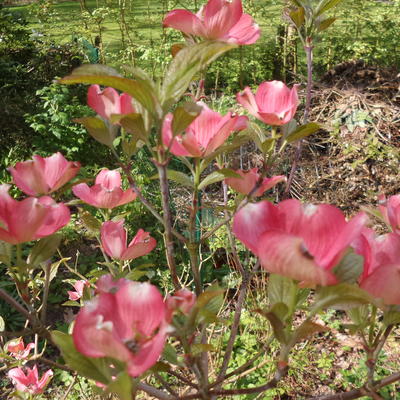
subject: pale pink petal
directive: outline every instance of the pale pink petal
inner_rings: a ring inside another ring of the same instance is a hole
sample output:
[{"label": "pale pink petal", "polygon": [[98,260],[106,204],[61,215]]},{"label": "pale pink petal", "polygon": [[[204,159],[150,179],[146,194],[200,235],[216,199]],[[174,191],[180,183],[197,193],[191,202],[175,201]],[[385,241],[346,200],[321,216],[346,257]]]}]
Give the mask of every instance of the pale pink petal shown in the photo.
[{"label": "pale pink petal", "polygon": [[228,31],[238,23],[243,13],[241,0],[234,0],[230,2],[218,0],[209,0],[204,9],[204,23],[208,40],[209,39],[223,39],[226,35]]},{"label": "pale pink petal", "polygon": [[45,372],[42,377],[39,381],[38,383],[38,387],[40,391],[43,391],[51,379],[53,375],[53,371],[51,370],[49,370]]},{"label": "pale pink petal", "polygon": [[99,85],[90,85],[88,92],[87,104],[98,114],[103,118],[108,119],[113,114],[120,114],[120,109],[119,94],[115,89],[111,88],[107,88],[101,91]]},{"label": "pale pink petal", "polygon": [[135,113],[135,110],[132,104],[132,97],[129,95],[125,93],[122,93],[120,96],[120,113],[122,114],[126,114]]},{"label": "pale pink petal", "polygon": [[111,274],[108,274],[101,276],[96,283],[97,292],[100,293],[116,293],[121,287],[130,282],[130,281],[127,280],[122,278],[115,280],[114,279]]},{"label": "pale pink petal", "polygon": [[257,118],[260,118],[258,112],[258,107],[254,95],[249,87],[247,87],[241,92],[239,94],[238,92],[236,96],[238,103],[242,105],[249,113]]},{"label": "pale pink petal", "polygon": [[385,304],[400,305],[400,264],[395,264],[383,265],[378,268],[376,268],[374,272],[366,278],[361,281],[360,286],[374,297],[382,299]]},{"label": "pale pink petal", "polygon": [[267,271],[290,277],[301,282],[303,286],[326,285],[331,285],[337,283],[337,280],[331,272],[319,267],[314,258],[309,252],[304,242],[301,238],[281,232],[274,231],[270,231],[261,236],[258,248],[258,253],[262,265]]},{"label": "pale pink petal", "polygon": [[130,354],[129,350],[122,342],[120,330],[121,321],[117,320],[118,310],[114,295],[107,293],[103,293],[98,297],[93,299],[86,303],[77,315],[72,336],[77,350],[86,356],[95,358],[107,356],[126,361],[130,359]]},{"label": "pale pink petal", "polygon": [[118,170],[112,170],[104,169],[100,171],[95,180],[95,184],[100,184],[106,188],[107,189],[111,190],[116,187],[121,187],[122,183],[121,176]]},{"label": "pale pink petal", "polygon": [[80,300],[81,296],[78,292],[72,291],[67,291],[68,297],[69,295],[69,300],[74,301]]},{"label": "pale pink petal", "polygon": [[247,14],[243,14],[237,24],[230,29],[227,33],[225,37],[227,41],[235,43],[242,45],[249,45],[255,43],[259,38],[261,33],[258,25],[254,21],[251,16]]},{"label": "pale pink petal", "polygon": [[47,214],[45,219],[35,234],[35,238],[39,238],[51,235],[69,223],[70,219],[70,213],[69,209],[65,204],[61,203],[57,203],[51,198],[47,196],[39,198],[39,203],[47,209]]},{"label": "pale pink petal", "polygon": [[196,15],[191,12],[187,10],[181,9],[177,9],[169,12],[165,17],[162,24],[166,27],[170,27],[181,31],[188,35],[195,35],[201,36],[205,35],[205,30],[202,22]]},{"label": "pale pink petal", "polygon": [[163,351],[165,345],[166,335],[165,329],[161,328],[159,332],[151,339],[141,345],[138,352],[134,354],[128,362],[128,374],[134,377],[141,375],[144,372],[150,368],[156,363],[160,356]]},{"label": "pale pink petal", "polygon": [[165,146],[169,149],[171,153],[177,156],[190,156],[190,154],[180,142],[182,141],[182,136],[173,137],[172,124],[173,114],[169,112],[164,119],[162,127],[162,139]]},{"label": "pale pink petal", "polygon": [[124,251],[127,247],[127,235],[126,231],[123,226],[123,220],[117,222],[107,221],[102,225],[101,230],[101,238],[102,246],[107,255],[117,259],[121,259]]},{"label": "pale pink petal", "polygon": [[121,327],[121,337],[129,340],[132,336],[132,328],[146,336],[151,336],[165,319],[165,305],[162,296],[156,287],[148,283],[131,282],[121,287],[115,295],[117,305],[116,309],[118,310],[121,321],[124,321],[124,326]]},{"label": "pale pink petal", "polygon": [[254,254],[258,255],[258,247],[261,236],[270,229],[278,229],[282,227],[282,222],[279,218],[279,211],[273,204],[267,201],[264,201],[256,203],[249,203],[237,212],[234,218],[233,225],[233,232],[238,239],[243,242],[245,246],[249,248]]},{"label": "pale pink petal", "polygon": [[58,152],[51,156],[45,159],[45,164],[44,173],[47,184],[50,190],[48,193],[54,192],[61,187],[66,183],[76,176],[79,171],[80,167],[80,163],[76,162],[70,162],[65,159],[62,154]]},{"label": "pale pink petal", "polygon": [[153,250],[156,246],[156,240],[150,236],[149,232],[144,232],[141,228],[130,243],[128,247],[123,252],[121,258],[123,260],[128,260],[140,257],[147,254]]}]

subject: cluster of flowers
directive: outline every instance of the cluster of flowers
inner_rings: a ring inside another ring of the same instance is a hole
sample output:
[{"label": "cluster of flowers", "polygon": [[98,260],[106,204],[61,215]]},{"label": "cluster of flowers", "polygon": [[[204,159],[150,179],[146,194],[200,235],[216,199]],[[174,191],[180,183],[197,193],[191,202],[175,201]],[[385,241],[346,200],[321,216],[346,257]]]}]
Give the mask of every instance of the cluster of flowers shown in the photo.
[{"label": "cluster of flowers", "polygon": [[400,195],[390,197],[387,201],[382,197],[380,204],[381,214],[394,231],[385,235],[377,236],[372,229],[366,227],[367,215],[362,211],[348,222],[339,209],[329,204],[313,205],[304,205],[294,199],[283,201],[276,205],[266,201],[246,205],[234,217],[233,230],[238,239],[260,259],[261,263],[266,270],[298,280],[303,286],[332,285],[339,283],[334,270],[350,246],[364,258],[364,268],[359,280],[359,285],[374,297],[383,299],[385,304],[400,304],[400,238],[399,234],[400,208]]}]

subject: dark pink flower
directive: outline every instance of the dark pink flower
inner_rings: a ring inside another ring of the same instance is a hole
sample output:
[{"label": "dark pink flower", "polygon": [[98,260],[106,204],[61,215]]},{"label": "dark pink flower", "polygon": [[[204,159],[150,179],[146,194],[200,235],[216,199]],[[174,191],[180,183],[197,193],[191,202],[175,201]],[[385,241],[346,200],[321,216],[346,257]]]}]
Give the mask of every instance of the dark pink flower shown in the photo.
[{"label": "dark pink flower", "polygon": [[246,87],[243,92],[237,94],[237,100],[249,113],[265,123],[270,125],[277,126],[283,125],[291,121],[295,114],[299,103],[296,84],[291,90],[281,81],[268,81],[261,84],[258,89],[255,96],[253,94],[250,88]]},{"label": "dark pink flower", "polygon": [[76,196],[86,203],[99,208],[107,208],[111,209],[130,202],[136,198],[136,195],[131,188],[124,191],[121,187],[122,183],[120,173],[116,170],[103,169],[97,176],[95,181],[95,185],[91,187],[84,183],[73,186],[72,190],[75,196]]},{"label": "dark pink flower", "polygon": [[34,343],[30,343],[25,347],[22,337],[17,339],[12,340],[7,343],[7,350],[10,354],[13,357],[18,360],[22,360],[27,358],[28,357],[31,350],[35,348],[35,344]]},{"label": "dark pink flower", "polygon": [[[234,171],[243,177],[241,178],[229,178],[225,179],[226,184],[238,192],[247,195],[253,190],[256,184],[260,179],[260,175],[257,168],[254,168],[248,171],[238,170]],[[263,196],[264,192],[270,189],[280,182],[286,181],[286,176],[274,176],[270,178],[264,178],[256,191],[252,195],[255,197]]]},{"label": "dark pink flower", "polygon": [[320,205],[303,205],[297,200],[285,200],[276,206],[267,201],[246,205],[234,216],[233,232],[254,254],[258,256],[264,268],[269,271],[301,281],[303,286],[326,285],[336,284],[337,280],[332,270],[339,262],[348,246],[360,234],[367,217],[362,212],[347,222],[342,212],[334,206],[324,204]]},{"label": "dark pink flower", "polygon": [[386,222],[391,226],[393,230],[396,234],[400,234],[400,195],[390,196],[387,200],[384,195],[379,195],[379,208]]},{"label": "dark pink flower", "polygon": [[218,113],[208,108],[206,104],[200,102],[198,103],[203,109],[198,117],[187,127],[186,132],[182,135],[173,136],[172,128],[173,114],[169,112],[164,120],[162,130],[162,136],[164,145],[170,149],[171,153],[178,156],[205,157],[213,152],[224,143],[232,132],[245,129],[247,125],[247,117],[234,115],[229,112],[226,116],[222,116]]},{"label": "dark pink flower", "polygon": [[111,292],[105,292],[101,291],[99,295],[85,304],[78,314],[74,325],[73,338],[77,350],[88,357],[110,357],[126,363],[129,375],[137,377],[154,365],[163,351],[168,327],[166,320],[166,307],[162,296],[156,287],[148,283],[142,283],[125,280],[125,283],[118,282]]},{"label": "dark pink flower", "polygon": [[80,163],[76,162],[70,162],[65,159],[62,154],[58,152],[49,157],[44,158],[38,155],[34,155],[32,160],[17,163],[14,168],[8,169],[12,176],[15,184],[25,193],[31,196],[37,196],[43,194],[48,194],[57,190],[74,177],[78,172],[80,168]]},{"label": "dark pink flower", "polygon": [[119,222],[107,221],[101,226],[101,240],[103,248],[107,255],[113,258],[121,260],[128,260],[140,257],[149,253],[156,247],[156,240],[150,236],[150,234],[142,229],[140,229],[130,243],[127,246],[127,231],[123,226],[124,220],[117,221]]},{"label": "dark pink flower", "polygon": [[18,391],[28,393],[34,395],[43,393],[44,390],[53,375],[52,370],[47,370],[39,381],[37,368],[36,364],[32,369],[26,368],[27,373],[26,375],[21,367],[16,368],[12,369],[8,372],[8,376],[12,381]]},{"label": "dark pink flower", "polygon": [[179,311],[186,315],[189,314],[194,305],[196,301],[196,295],[191,291],[185,288],[182,288],[174,293],[173,295],[167,297],[166,304],[170,318],[174,312]]},{"label": "dark pink flower", "polygon": [[67,292],[69,296],[69,300],[76,301],[80,299],[83,295],[83,291],[85,287],[89,287],[89,282],[84,280],[77,280],[73,286],[75,290],[76,291],[67,291]]},{"label": "dark pink flower", "polygon": [[0,240],[13,244],[16,244],[30,241],[50,235],[60,229],[68,223],[70,219],[70,213],[68,207],[61,203],[57,204],[54,200],[47,196],[36,198],[30,197],[20,201],[14,200],[8,193],[9,185],[0,185]]},{"label": "dark pink flower", "polygon": [[125,114],[134,113],[135,111],[132,105],[132,97],[124,92],[120,96],[117,91],[110,87],[107,88],[102,91],[99,85],[92,85],[89,87],[88,94],[87,103],[97,114],[106,119],[110,119],[111,115],[116,114]]},{"label": "dark pink flower", "polygon": [[360,236],[353,242],[353,246],[358,253],[364,257],[364,267],[363,272],[359,280],[360,287],[367,291],[374,297],[383,299],[385,304],[400,305],[400,236],[394,233],[378,236],[370,229],[365,228]]},{"label": "dark pink flower", "polygon": [[252,44],[256,42],[260,36],[260,30],[257,24],[253,20],[250,15],[243,13],[242,4],[241,0],[233,0],[232,2],[225,0],[209,0],[207,4],[196,14],[184,9],[178,9],[170,11],[165,17],[163,23],[164,26],[173,28],[181,31],[187,35],[191,35],[203,37],[210,40],[215,40],[242,45]]}]

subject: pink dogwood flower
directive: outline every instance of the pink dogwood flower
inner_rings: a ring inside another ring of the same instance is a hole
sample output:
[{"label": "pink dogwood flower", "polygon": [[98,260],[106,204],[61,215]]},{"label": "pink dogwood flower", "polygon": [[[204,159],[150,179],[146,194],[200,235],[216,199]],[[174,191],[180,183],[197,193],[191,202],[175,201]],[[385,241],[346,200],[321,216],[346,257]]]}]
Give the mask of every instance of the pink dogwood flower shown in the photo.
[{"label": "pink dogwood flower", "polygon": [[[238,170],[234,171],[239,174],[243,178],[229,178],[225,179],[226,184],[228,185],[236,191],[243,194],[248,195],[254,188],[260,179],[260,175],[257,168],[254,168],[248,171]],[[280,182],[286,181],[286,176],[274,176],[270,178],[263,178],[263,179],[258,188],[252,195],[255,197],[263,196],[264,192],[270,189]]]},{"label": "pink dogwood flower", "polygon": [[393,232],[400,235],[400,195],[390,196],[387,200],[384,195],[379,195],[379,208],[385,220],[392,228]]},{"label": "pink dogwood flower", "polygon": [[23,392],[28,393],[32,395],[41,394],[44,390],[53,375],[52,370],[47,370],[39,381],[37,366],[36,365],[31,369],[26,367],[26,375],[21,367],[11,369],[8,373],[8,376],[12,381],[17,390]]},{"label": "pink dogwood flower", "polygon": [[155,364],[163,350],[168,329],[166,321],[166,307],[162,296],[156,287],[148,283],[142,283],[125,280],[124,284],[118,283],[112,292],[103,292],[85,304],[78,313],[73,330],[73,339],[77,350],[86,356],[95,358],[102,357],[110,357],[126,363],[129,374],[134,377],[139,376]]},{"label": "pink dogwood flower", "polygon": [[97,176],[95,180],[95,185],[91,187],[84,183],[73,186],[72,190],[75,196],[76,196],[86,203],[99,208],[106,208],[111,209],[130,202],[136,198],[136,195],[131,188],[124,191],[121,187],[122,182],[120,173],[116,170],[103,169]]},{"label": "pink dogwood flower", "polygon": [[291,121],[295,114],[299,103],[297,91],[297,85],[294,85],[292,89],[289,89],[282,81],[270,81],[261,83],[254,97],[250,88],[246,87],[243,92],[237,94],[237,101],[253,116],[267,124],[275,126],[283,125]]},{"label": "pink dogwood flower", "polygon": [[83,296],[83,292],[85,287],[89,287],[89,282],[84,280],[77,280],[73,286],[75,290],[76,291],[67,291],[67,292],[69,296],[69,300],[73,301],[77,301],[78,300]]},{"label": "pink dogwood flower", "polygon": [[185,288],[181,288],[172,295],[167,297],[166,304],[169,316],[169,320],[171,318],[173,313],[179,311],[186,315],[188,315],[192,309],[196,301],[196,295],[191,291]]},{"label": "pink dogwood flower", "polygon": [[61,153],[57,152],[51,156],[44,158],[38,155],[34,155],[32,160],[17,163],[14,167],[8,169],[12,176],[15,184],[27,195],[34,196],[51,193],[57,190],[74,177],[78,173],[80,166],[80,162],[70,162],[65,159]]},{"label": "pink dogwood flower", "polygon": [[242,4],[241,0],[233,0],[232,2],[225,0],[209,0],[207,4],[196,14],[184,9],[178,9],[170,11],[165,17],[163,23],[164,27],[170,27],[181,31],[187,35],[199,36],[210,40],[214,40],[243,45],[253,44],[260,38],[260,29],[250,15],[243,13]]},{"label": "pink dogwood flower", "polygon": [[247,117],[234,115],[229,112],[227,115],[223,116],[207,107],[203,102],[196,103],[203,108],[199,116],[187,127],[186,132],[182,135],[173,136],[172,125],[173,117],[172,113],[167,114],[164,120],[162,130],[162,136],[164,145],[176,156],[205,157],[213,152],[224,143],[232,132],[245,129],[247,125]]},{"label": "pink dogwood flower", "polygon": [[34,240],[50,235],[59,230],[69,222],[70,218],[69,208],[62,203],[57,204],[53,199],[47,196],[39,198],[30,197],[20,201],[14,200],[8,193],[9,185],[4,184],[0,186],[0,240],[13,244],[17,244]]},{"label": "pink dogwood flower", "polygon": [[302,205],[298,200],[293,199],[283,201],[277,205],[264,201],[254,204],[249,204],[244,207],[234,216],[233,231],[237,238],[259,258],[262,265],[267,271],[290,277],[301,282],[302,286],[329,285],[339,283],[332,270],[339,262],[352,241],[359,235],[367,218],[364,213],[360,213],[348,222],[341,211],[334,206],[325,204],[317,205]]},{"label": "pink dogwood flower", "polygon": [[353,246],[357,252],[364,257],[364,268],[359,280],[360,287],[370,293],[373,297],[383,299],[385,304],[400,305],[400,236],[394,233],[390,233],[385,235],[377,236],[373,230],[365,228],[360,236],[353,242]]},{"label": "pink dogwood flower", "polygon": [[7,345],[7,350],[10,354],[13,357],[18,360],[22,360],[27,358],[28,357],[31,350],[35,348],[35,344],[33,343],[29,343],[25,348],[24,342],[22,337],[20,337],[20,338],[9,341]]},{"label": "pink dogwood flower", "polygon": [[119,222],[107,221],[101,226],[101,238],[102,246],[107,255],[113,258],[121,260],[128,260],[137,258],[147,254],[155,248],[156,244],[156,240],[150,236],[150,234],[142,229],[139,230],[127,247],[127,232],[123,226],[124,220],[117,221]]},{"label": "pink dogwood flower", "polygon": [[113,88],[109,87],[102,91],[99,85],[91,85],[88,90],[87,104],[99,115],[105,119],[109,120],[112,114],[126,114],[133,113],[136,111],[132,105],[132,97],[124,92],[120,96],[117,91]]}]

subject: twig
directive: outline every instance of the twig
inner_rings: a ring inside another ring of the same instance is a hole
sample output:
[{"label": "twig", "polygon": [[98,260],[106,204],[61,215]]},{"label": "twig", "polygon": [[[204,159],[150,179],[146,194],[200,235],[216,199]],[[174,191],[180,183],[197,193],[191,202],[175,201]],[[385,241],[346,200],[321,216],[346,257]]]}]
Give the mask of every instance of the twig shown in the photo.
[{"label": "twig", "polygon": [[178,393],[172,388],[169,384],[158,372],[154,372],[154,376],[168,392],[172,395],[176,397],[179,397]]},{"label": "twig", "polygon": [[176,400],[176,397],[171,396],[163,391],[153,387],[145,383],[141,382],[140,381],[137,385],[137,389],[143,391],[151,396],[152,396],[161,400]]},{"label": "twig", "polygon": [[187,384],[187,385],[197,389],[198,387],[198,386],[182,375],[177,372],[172,370],[168,370],[167,373],[171,375],[176,377],[178,379]]},{"label": "twig", "polygon": [[74,385],[77,377],[77,376],[76,374],[73,378],[73,379],[67,389],[61,400],[66,400]]},{"label": "twig", "polygon": [[[346,392],[336,393],[331,395],[319,396],[310,398],[309,400],[351,400],[359,398],[366,395],[366,393],[368,394],[371,392],[363,387]],[[393,374],[386,378],[374,382],[374,390],[378,390],[381,388],[396,382],[400,380],[400,372]]]},{"label": "twig", "polygon": [[175,290],[179,290],[181,287],[177,273],[174,252],[174,245],[172,236],[171,213],[169,201],[168,184],[166,166],[163,162],[163,164],[155,163],[158,170],[160,179],[160,186],[162,199],[163,217],[163,221],[165,232],[165,243],[167,260]]}]

